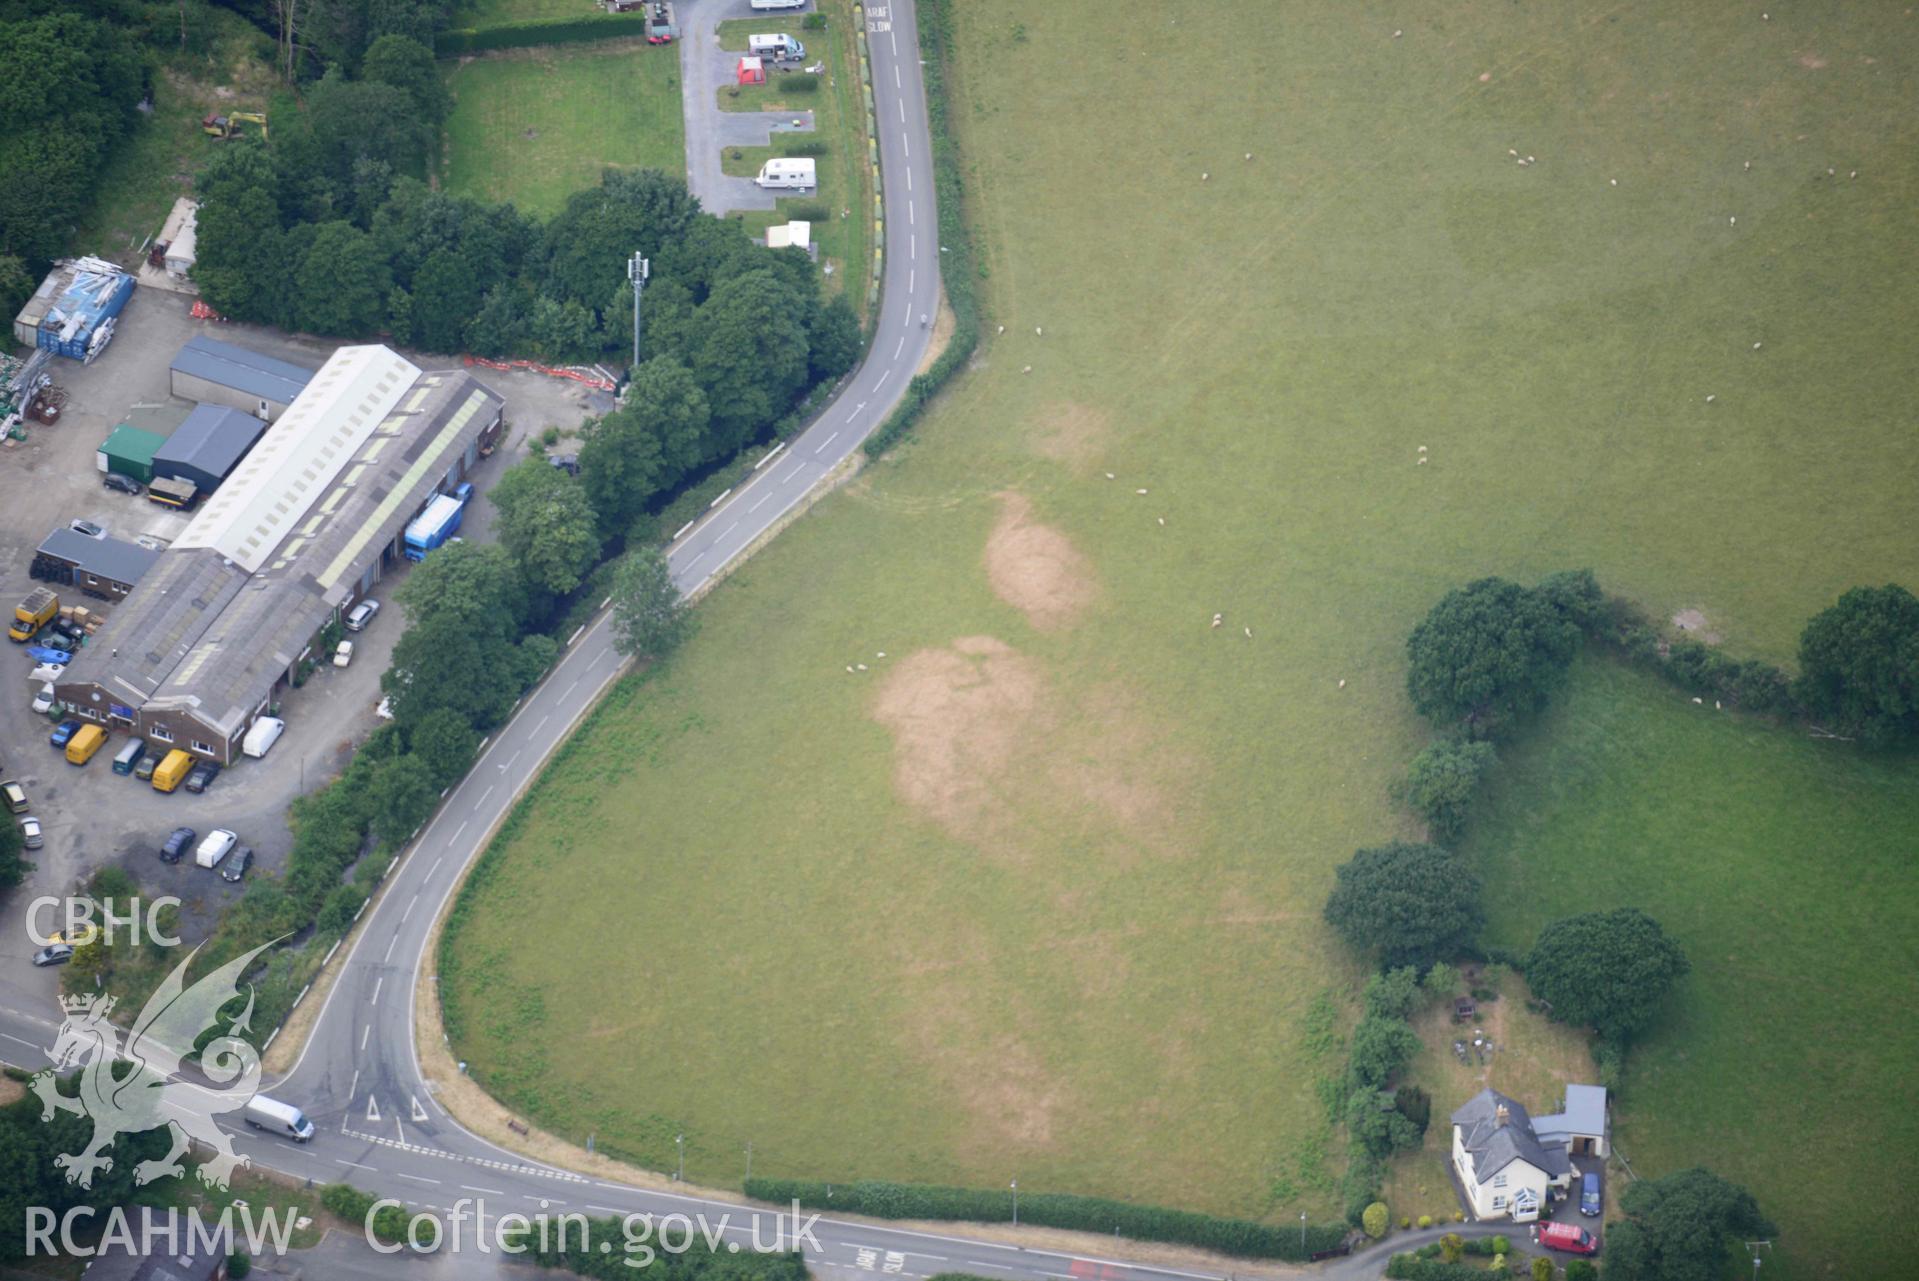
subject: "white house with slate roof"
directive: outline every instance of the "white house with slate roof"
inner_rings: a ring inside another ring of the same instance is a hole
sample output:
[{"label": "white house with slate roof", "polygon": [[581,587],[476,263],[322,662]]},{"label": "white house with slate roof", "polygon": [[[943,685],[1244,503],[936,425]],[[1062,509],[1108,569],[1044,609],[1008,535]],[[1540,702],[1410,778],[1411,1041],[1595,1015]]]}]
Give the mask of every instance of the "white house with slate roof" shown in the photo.
[{"label": "white house with slate roof", "polygon": [[1604,1088],[1571,1084],[1564,1112],[1534,1120],[1519,1103],[1489,1088],[1477,1095],[1453,1113],[1453,1167],[1476,1219],[1507,1217],[1523,1223],[1537,1219],[1552,1195],[1565,1193],[1577,1172],[1573,1156],[1596,1165],[1603,1162],[1609,1145]]}]

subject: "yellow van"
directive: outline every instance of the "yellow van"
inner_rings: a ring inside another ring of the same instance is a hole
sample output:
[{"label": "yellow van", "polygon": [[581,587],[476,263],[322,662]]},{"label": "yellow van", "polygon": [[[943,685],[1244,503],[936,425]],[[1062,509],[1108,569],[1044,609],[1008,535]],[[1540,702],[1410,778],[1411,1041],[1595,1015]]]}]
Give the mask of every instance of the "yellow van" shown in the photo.
[{"label": "yellow van", "polygon": [[67,762],[84,767],[107,741],[107,733],[96,724],[86,724],[76,731],[68,741],[65,749]]},{"label": "yellow van", "polygon": [[169,751],[154,772],[151,782],[155,790],[170,793],[176,789],[192,768],[193,759],[188,752],[178,749]]}]

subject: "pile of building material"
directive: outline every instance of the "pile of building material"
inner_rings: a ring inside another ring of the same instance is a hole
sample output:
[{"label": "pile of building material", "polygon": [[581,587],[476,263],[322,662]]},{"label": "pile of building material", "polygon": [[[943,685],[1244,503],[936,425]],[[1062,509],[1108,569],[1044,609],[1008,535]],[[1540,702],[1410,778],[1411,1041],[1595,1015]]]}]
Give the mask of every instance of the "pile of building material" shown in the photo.
[{"label": "pile of building material", "polygon": [[14,335],[19,344],[90,363],[109,345],[118,318],[135,289],[134,278],[115,264],[92,256],[58,262],[14,320]]}]

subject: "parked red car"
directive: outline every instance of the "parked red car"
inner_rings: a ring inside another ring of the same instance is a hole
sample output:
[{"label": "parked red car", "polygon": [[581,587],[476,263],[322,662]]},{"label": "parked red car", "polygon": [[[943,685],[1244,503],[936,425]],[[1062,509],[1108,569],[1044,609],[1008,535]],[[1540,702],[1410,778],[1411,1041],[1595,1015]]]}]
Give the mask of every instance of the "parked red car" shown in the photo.
[{"label": "parked red car", "polygon": [[1596,1254],[1598,1247],[1598,1241],[1589,1231],[1575,1224],[1551,1222],[1540,1225],[1539,1234],[1541,1244],[1553,1250],[1584,1255]]}]

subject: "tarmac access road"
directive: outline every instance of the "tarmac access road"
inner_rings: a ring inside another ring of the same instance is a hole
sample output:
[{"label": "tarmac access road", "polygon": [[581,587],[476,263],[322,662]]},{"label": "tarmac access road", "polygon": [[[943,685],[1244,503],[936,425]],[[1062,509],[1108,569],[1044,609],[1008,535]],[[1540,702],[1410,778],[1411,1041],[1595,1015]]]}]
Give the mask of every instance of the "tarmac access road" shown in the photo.
[{"label": "tarmac access road", "polygon": [[[344,1181],[424,1211],[466,1210],[466,1250],[484,1236],[474,1216],[495,1224],[502,1213],[700,1215],[728,1246],[778,1242],[803,1249],[814,1270],[918,1278],[953,1270],[1028,1281],[1148,1281],[1158,1278],[1217,1281],[1221,1275],[1059,1252],[821,1216],[798,1238],[791,1214],[602,1180],[527,1159],[469,1132],[443,1110],[425,1083],[415,1049],[414,993],[427,974],[426,940],[470,861],[531,778],[627,664],[614,648],[604,613],[571,640],[556,667],[524,700],[398,864],[344,956],[294,1068],[266,1088],[303,1108],[319,1128],[311,1143],[299,1144],[252,1132],[230,1115],[220,1121],[254,1165],[314,1183]],[[864,362],[813,425],[672,543],[668,559],[674,581],[687,595],[699,590],[793,508],[876,428],[903,394],[931,339],[924,323],[938,307],[938,256],[930,144],[912,0],[867,7],[889,246],[873,343]],[[0,1059],[33,1070],[46,1065],[58,1009],[0,1009]],[[749,12],[743,0],[681,0],[683,26]]]}]

